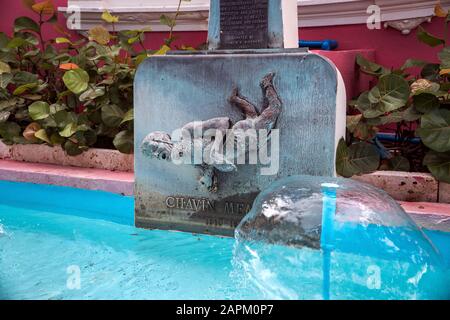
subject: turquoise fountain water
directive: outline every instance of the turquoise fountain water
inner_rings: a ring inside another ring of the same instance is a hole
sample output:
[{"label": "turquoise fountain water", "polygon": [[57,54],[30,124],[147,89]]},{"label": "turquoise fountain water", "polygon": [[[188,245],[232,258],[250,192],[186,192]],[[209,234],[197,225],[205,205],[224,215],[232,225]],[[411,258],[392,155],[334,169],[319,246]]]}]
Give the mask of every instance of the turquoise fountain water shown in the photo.
[{"label": "turquoise fountain water", "polygon": [[331,253],[334,247],[334,223],[336,211],[336,191],[339,186],[336,184],[325,183],[322,184],[323,202],[322,219],[321,242],[321,248],[323,252],[323,300],[330,300],[330,283]]},{"label": "turquoise fountain water", "polygon": [[[448,265],[441,266],[441,257],[430,242],[389,197],[360,184],[349,186],[342,180],[313,180],[293,178],[273,186],[259,197],[252,211],[239,228],[235,239],[174,232],[141,230],[133,227],[133,199],[105,193],[51,186],[0,182],[0,299],[288,299],[396,299],[449,298]],[[437,242],[442,253],[450,259],[450,234],[427,231]],[[336,189],[324,189],[321,183],[333,183],[340,186]],[[73,286],[73,281],[79,274],[80,286]],[[334,233],[324,232],[328,225]]]},{"label": "turquoise fountain water", "polygon": [[384,192],[364,184],[345,179],[297,176],[278,181],[259,195],[251,211],[237,229],[234,259],[234,267],[239,270],[248,286],[254,286],[268,298],[279,299],[450,299],[449,271],[436,247],[395,201]]}]

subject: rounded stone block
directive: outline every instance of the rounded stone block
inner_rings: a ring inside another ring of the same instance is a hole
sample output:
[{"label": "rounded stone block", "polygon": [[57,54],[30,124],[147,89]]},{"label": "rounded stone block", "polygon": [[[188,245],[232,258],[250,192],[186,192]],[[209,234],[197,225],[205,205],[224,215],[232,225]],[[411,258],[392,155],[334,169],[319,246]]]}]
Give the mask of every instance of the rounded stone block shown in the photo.
[{"label": "rounded stone block", "polygon": [[424,173],[412,173],[392,171],[378,171],[371,174],[353,177],[353,179],[370,184],[386,191],[390,196],[399,201],[420,202],[438,202],[438,182],[432,175]]}]

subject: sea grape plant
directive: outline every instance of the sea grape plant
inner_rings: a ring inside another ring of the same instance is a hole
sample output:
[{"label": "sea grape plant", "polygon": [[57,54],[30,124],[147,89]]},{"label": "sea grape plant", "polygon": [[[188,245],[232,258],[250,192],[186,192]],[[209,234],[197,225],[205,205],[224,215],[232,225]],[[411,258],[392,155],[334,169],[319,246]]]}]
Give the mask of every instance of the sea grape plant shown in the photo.
[{"label": "sea grape plant", "polygon": [[[57,12],[51,0],[36,2],[32,0],[23,0],[24,4],[34,13],[36,18],[20,17],[15,20],[12,37],[0,32],[0,138],[7,144],[19,144],[44,143],[53,146],[59,145],[70,155],[77,155],[91,147],[114,148],[124,153],[133,153],[133,83],[136,69],[143,60],[154,55],[164,54],[171,49],[175,38],[173,32],[182,2],[187,0],[181,0],[175,17],[161,16],[161,23],[168,25],[170,29],[169,37],[164,41],[159,50],[147,50],[144,44],[146,30],[134,30],[115,32],[115,24],[119,22],[119,18],[106,11],[101,15],[106,26],[97,26],[88,31],[89,38],[74,36],[57,24]],[[42,31],[44,25],[52,24],[61,36],[53,39],[45,39]]]},{"label": "sea grape plant", "polygon": [[[398,69],[387,68],[358,55],[356,62],[362,72],[374,77],[377,83],[371,90],[364,92],[354,101],[350,103],[347,123],[348,141],[341,140],[337,154],[337,169],[339,174],[346,177],[374,171],[378,169],[409,171],[421,171],[426,167],[438,180],[450,183],[450,68],[450,49],[447,38],[443,38],[430,34],[420,26],[417,32],[418,40],[432,47],[443,47],[438,56],[440,62],[429,62],[413,59],[407,60],[403,66]],[[384,145],[377,137],[380,126],[388,126],[395,129],[397,141],[389,146]],[[438,4],[435,10],[436,15],[444,19],[446,36],[450,19],[450,12],[446,11]],[[412,72],[416,68],[420,68],[420,73],[416,76]],[[410,143],[415,139],[420,138],[419,143]]]}]

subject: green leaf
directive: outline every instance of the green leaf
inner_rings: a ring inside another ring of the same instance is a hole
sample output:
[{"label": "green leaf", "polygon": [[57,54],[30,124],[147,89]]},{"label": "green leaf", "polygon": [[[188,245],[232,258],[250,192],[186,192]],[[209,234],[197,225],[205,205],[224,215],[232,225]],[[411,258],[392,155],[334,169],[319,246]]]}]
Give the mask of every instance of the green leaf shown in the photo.
[{"label": "green leaf", "polygon": [[446,69],[450,68],[450,47],[445,47],[438,55],[441,62],[440,69]]},{"label": "green leaf", "polygon": [[426,146],[435,151],[441,152],[445,152],[450,151],[450,110],[442,109],[438,109],[424,115],[421,119],[421,128],[417,129],[416,132]]},{"label": "green leaf", "polygon": [[148,58],[149,58],[149,55],[145,52],[140,54],[134,59],[136,59],[136,63],[135,61],[136,66],[139,66],[142,62]]},{"label": "green leaf", "polygon": [[445,44],[445,42],[444,40],[433,35],[427,32],[423,27],[419,26],[417,33],[417,38],[422,42],[432,47],[434,47]]},{"label": "green leaf", "polygon": [[389,124],[398,123],[402,121],[412,122],[417,120],[421,118],[423,114],[418,112],[419,111],[415,110],[414,106],[412,106],[403,111],[399,111],[393,112],[386,116],[379,117],[370,119],[367,119],[368,124],[375,126],[385,125]]},{"label": "green leaf", "polygon": [[394,171],[400,171],[409,172],[410,170],[410,164],[408,159],[404,157],[400,156],[397,156],[390,160],[389,161],[389,170]]},{"label": "green leaf", "polygon": [[428,62],[422,60],[412,59],[408,59],[401,68],[401,70],[405,70],[411,68],[418,67],[422,68],[428,64]]},{"label": "green leaf", "polygon": [[[369,92],[367,91],[361,94],[358,98],[355,104],[355,107],[363,114],[365,118],[371,118],[371,114],[370,116],[371,110],[377,105],[372,104],[369,99]],[[378,114],[378,112],[375,116],[375,118]]]},{"label": "green leaf", "polygon": [[48,143],[48,144],[52,144],[50,139],[49,138],[45,129],[40,129],[33,135],[38,139]]},{"label": "green leaf", "polygon": [[66,72],[63,77],[63,81],[67,88],[71,91],[76,94],[79,94],[85,91],[88,87],[89,79],[89,75],[87,72],[80,68],[81,69],[77,69],[71,70]]},{"label": "green leaf", "polygon": [[2,111],[15,106],[19,103],[19,99],[15,97],[14,98],[2,100],[0,100],[0,111]]},{"label": "green leaf", "polygon": [[68,124],[73,123],[77,123],[77,118],[76,114],[72,112],[68,112],[65,110],[61,110],[54,113],[52,117],[59,128],[64,129]]},{"label": "green leaf", "polygon": [[14,80],[13,78],[14,83],[18,85],[18,86],[31,83],[34,83],[38,81],[38,76],[34,74],[24,71],[18,71],[14,76]]},{"label": "green leaf", "polygon": [[36,3],[32,6],[32,10],[42,16],[43,15],[48,15],[53,16],[55,12],[55,8],[53,3],[52,0],[46,0]]},{"label": "green leaf", "polygon": [[175,26],[176,26],[176,20],[169,17],[165,15],[161,15],[160,18],[160,23],[167,26],[171,28]]},{"label": "green leaf", "polygon": [[415,109],[420,112],[423,113],[427,113],[435,110],[439,108],[440,107],[440,103],[438,98],[434,95],[430,93],[423,93],[413,97],[413,101]]},{"label": "green leaf", "polygon": [[10,40],[8,36],[3,32],[0,32],[0,49],[4,48],[6,47]]},{"label": "green leaf", "polygon": [[83,148],[81,147],[69,140],[68,140],[64,143],[63,147],[67,154],[71,156],[76,156],[82,154],[83,152],[86,148]]},{"label": "green leaf", "polygon": [[113,143],[117,150],[118,150],[123,153],[128,154],[129,154],[133,153],[134,143],[134,137],[132,132],[127,130],[123,131],[122,131],[116,135],[113,141]]},{"label": "green leaf", "polygon": [[422,69],[421,73],[421,77],[428,80],[438,82],[440,78],[439,71],[440,73],[440,65],[438,64],[428,64]]},{"label": "green leaf", "polygon": [[364,121],[360,121],[362,122],[358,123],[353,133],[354,137],[358,138],[357,139],[365,141],[373,139],[376,135],[378,131],[378,129]]},{"label": "green leaf", "polygon": [[141,38],[141,37],[139,34],[138,36],[132,37],[127,40],[128,45],[129,44],[133,44],[140,40]]},{"label": "green leaf", "polygon": [[351,177],[358,173],[358,168],[355,167],[349,160],[349,152],[348,148],[344,139],[340,139],[337,150],[336,161],[336,170],[338,174],[344,177],[350,178]]},{"label": "green leaf", "polygon": [[89,39],[95,41],[100,44],[105,46],[109,43],[111,39],[111,35],[107,29],[102,26],[96,26],[89,30]]},{"label": "green leaf", "polygon": [[93,100],[104,95],[105,95],[105,89],[102,87],[98,87],[93,89],[91,88],[90,88],[80,95],[79,99],[81,102],[85,102],[91,100]]},{"label": "green leaf", "polygon": [[11,112],[7,111],[0,111],[0,123],[6,122],[9,118],[11,114]]},{"label": "green leaf", "polygon": [[160,49],[153,54],[154,55],[164,55],[172,49],[169,46],[165,45],[163,45]]},{"label": "green leaf", "polygon": [[12,80],[13,79],[13,75],[9,73],[2,73],[4,74],[0,74],[0,88],[1,88],[5,89]]},{"label": "green leaf", "polygon": [[401,76],[394,74],[388,74],[380,77],[378,85],[372,89],[369,93],[368,97],[369,101],[373,104],[377,104],[376,110],[379,115],[381,115],[385,113],[394,111],[405,106],[410,96],[410,87],[408,81]]},{"label": "green leaf", "polygon": [[357,168],[358,168],[360,173],[369,173],[375,171],[379,167],[380,161],[380,156],[375,147],[371,144],[364,142],[360,142],[354,144],[349,147],[349,161]]},{"label": "green leaf", "polygon": [[433,176],[442,182],[450,183],[450,152],[442,153],[434,151],[430,151],[424,158],[424,165],[428,167]]},{"label": "green leaf", "polygon": [[54,145],[62,145],[64,142],[66,140],[57,133],[53,133],[50,137],[51,144]]},{"label": "green leaf", "polygon": [[60,104],[56,104],[58,103],[50,105],[50,114],[55,114],[60,111],[67,109],[67,106]]},{"label": "green leaf", "polygon": [[123,124],[127,122],[135,120],[134,119],[134,108],[131,109],[126,112],[122,121],[120,124]]},{"label": "green leaf", "polygon": [[403,111],[401,115],[404,121],[411,122],[419,120],[421,118],[422,114],[417,111],[414,106],[412,106]]},{"label": "green leaf", "polygon": [[3,122],[5,123],[0,123],[0,137],[6,140],[7,141],[12,142],[14,138],[19,137],[21,132],[21,128],[17,123],[13,122]]},{"label": "green leaf", "polygon": [[16,19],[14,23],[14,32],[19,32],[25,30],[30,30],[35,32],[38,33],[40,32],[40,28],[38,24],[33,20],[31,18],[25,17],[20,17]]},{"label": "green leaf", "polygon": [[18,87],[13,91],[13,95],[18,96],[16,95],[20,95],[28,91],[37,87],[39,85],[36,83],[28,83],[30,84],[25,84]]},{"label": "green leaf", "polygon": [[343,138],[341,139],[338,146],[337,152],[336,169],[338,174],[344,177],[351,177],[358,174],[373,172],[378,169],[380,162],[380,157],[375,147],[369,143],[361,142],[354,144],[349,147],[348,148]]},{"label": "green leaf", "polygon": [[40,49],[35,49],[37,50],[31,50],[27,52],[23,55],[24,58],[31,57],[35,57],[40,54]]},{"label": "green leaf", "polygon": [[101,17],[105,22],[112,23],[117,23],[119,22],[119,18],[118,16],[114,16],[107,10],[105,11],[104,11]]},{"label": "green leaf", "polygon": [[39,101],[35,102],[28,107],[29,114],[32,119],[35,120],[41,120],[47,118],[50,114],[50,110],[49,105],[47,102]]},{"label": "green leaf", "polygon": [[66,125],[63,130],[59,132],[59,135],[62,137],[68,138],[70,137],[77,132],[78,127],[76,123],[70,123]]},{"label": "green leaf", "polygon": [[7,48],[19,48],[23,46],[28,45],[29,43],[28,41],[22,38],[16,37],[12,39],[10,39],[12,40],[8,43]]},{"label": "green leaf", "polygon": [[59,44],[72,44],[72,42],[68,39],[64,37],[57,37],[55,40],[56,43]]},{"label": "green leaf", "polygon": [[18,58],[14,50],[9,50],[9,48],[4,48],[6,49],[0,49],[0,60],[1,60],[6,63],[12,63],[16,64],[18,62],[17,58]]},{"label": "green leaf", "polygon": [[57,12],[53,12],[55,13],[45,22],[49,23],[54,24],[58,22],[58,14]]},{"label": "green leaf", "polygon": [[80,131],[76,132],[75,137],[78,142],[79,145],[87,146],[91,146],[95,144],[97,141],[97,135],[94,130],[89,130],[91,129],[84,131]]},{"label": "green leaf", "polygon": [[9,65],[8,64],[1,61],[0,62],[0,75],[6,73],[11,73],[11,69]]},{"label": "green leaf", "polygon": [[120,126],[121,123],[124,117],[124,112],[121,108],[116,105],[112,104],[110,104],[102,107],[101,111],[102,113],[102,119],[105,124],[110,127],[115,127],[113,128]]},{"label": "green leaf", "polygon": [[373,76],[381,76],[381,75],[389,73],[390,71],[382,66],[364,58],[362,55],[358,54],[356,57],[356,62],[360,67],[362,72]]}]

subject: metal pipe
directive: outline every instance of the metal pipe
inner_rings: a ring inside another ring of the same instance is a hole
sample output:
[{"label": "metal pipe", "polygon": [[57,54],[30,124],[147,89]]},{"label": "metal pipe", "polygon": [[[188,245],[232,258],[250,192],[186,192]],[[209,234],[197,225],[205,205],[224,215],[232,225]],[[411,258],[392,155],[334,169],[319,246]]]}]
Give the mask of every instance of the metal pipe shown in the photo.
[{"label": "metal pipe", "polygon": [[378,132],[377,137],[380,141],[396,142],[400,142],[405,141],[415,144],[419,144],[421,143],[421,139],[419,138],[412,138],[402,139],[394,134],[388,133],[379,133]]},{"label": "metal pipe", "polygon": [[338,42],[335,40],[324,40],[320,41],[308,40],[300,40],[299,43],[299,47],[307,47],[313,49],[318,49],[330,51],[336,49],[338,46]]}]

